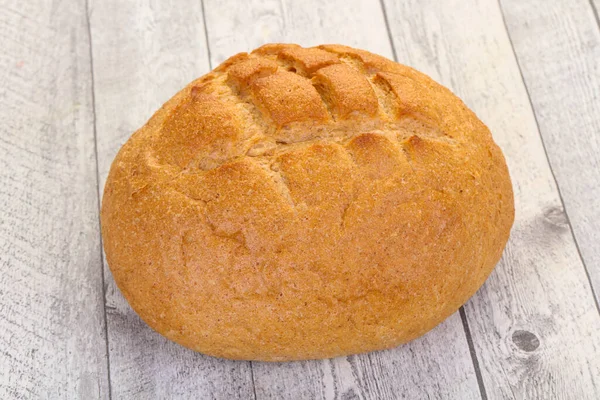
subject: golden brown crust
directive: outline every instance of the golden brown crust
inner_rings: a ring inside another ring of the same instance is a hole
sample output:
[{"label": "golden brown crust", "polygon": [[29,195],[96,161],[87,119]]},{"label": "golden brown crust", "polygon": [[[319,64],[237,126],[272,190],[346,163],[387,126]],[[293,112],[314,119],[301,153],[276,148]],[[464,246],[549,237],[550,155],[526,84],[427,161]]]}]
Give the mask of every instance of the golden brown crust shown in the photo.
[{"label": "golden brown crust", "polygon": [[272,44],[231,58],[207,75],[191,83],[169,101],[124,145],[113,163],[105,188],[102,207],[102,229],[106,256],[116,282],[131,305],[150,326],[173,341],[207,354],[235,359],[288,360],[330,357],[392,347],[422,335],[458,309],[482,284],[502,254],[514,217],[513,193],[504,158],[484,124],[449,91],[417,71],[368,52],[338,45],[326,45],[308,49],[293,45]]}]

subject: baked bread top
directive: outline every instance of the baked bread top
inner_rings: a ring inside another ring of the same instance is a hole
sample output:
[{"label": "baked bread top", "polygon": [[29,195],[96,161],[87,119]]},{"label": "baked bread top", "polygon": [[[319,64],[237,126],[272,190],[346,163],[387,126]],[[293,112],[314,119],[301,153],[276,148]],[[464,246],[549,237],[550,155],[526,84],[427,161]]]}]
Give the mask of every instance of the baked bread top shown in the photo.
[{"label": "baked bread top", "polygon": [[107,260],[117,284],[135,311],[155,330],[178,343],[209,355],[236,359],[283,360],[322,358],[393,347],[425,333],[458,309],[480,287],[501,256],[514,218],[513,193],[505,161],[486,126],[451,92],[418,71],[365,51],[335,44],[308,48],[286,44],[269,44],[254,51],[233,56],[210,73],[189,84],[165,104],[122,148],[112,164],[102,201],[102,232]]}]

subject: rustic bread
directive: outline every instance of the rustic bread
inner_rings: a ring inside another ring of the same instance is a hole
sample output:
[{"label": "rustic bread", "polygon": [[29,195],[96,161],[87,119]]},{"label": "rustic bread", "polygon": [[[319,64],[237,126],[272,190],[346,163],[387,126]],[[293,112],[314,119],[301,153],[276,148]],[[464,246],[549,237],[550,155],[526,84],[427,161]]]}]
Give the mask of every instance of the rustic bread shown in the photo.
[{"label": "rustic bread", "polygon": [[231,58],[175,95],[123,146],[112,164],[102,202],[102,230],[106,257],[119,288],[140,317],[166,338],[206,354],[233,359],[288,360],[323,358],[394,347],[425,333],[458,309],[479,288],[499,260],[514,218],[513,194],[505,160],[485,125],[451,92],[419,72],[368,52],[338,45],[303,48],[297,45],[273,44]]}]

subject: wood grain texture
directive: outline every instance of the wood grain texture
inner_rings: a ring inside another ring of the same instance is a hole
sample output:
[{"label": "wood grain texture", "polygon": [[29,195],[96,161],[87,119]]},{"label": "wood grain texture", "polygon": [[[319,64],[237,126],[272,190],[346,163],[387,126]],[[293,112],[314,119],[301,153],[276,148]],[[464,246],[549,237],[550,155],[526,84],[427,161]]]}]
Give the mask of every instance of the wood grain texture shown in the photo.
[{"label": "wood grain texture", "polygon": [[[278,399],[283,398],[304,399],[363,398],[369,399],[430,398],[466,399],[481,398],[462,323],[457,313],[440,326],[422,338],[393,350],[327,360],[279,364],[253,363],[257,398]],[[213,67],[228,57],[238,52],[251,50],[267,42],[293,42],[306,46],[324,43],[342,43],[371,51],[392,58],[392,52],[382,10],[379,4],[364,0],[315,2],[309,6],[305,3],[293,1],[258,1],[238,2],[233,0],[207,1],[204,6]]]},{"label": "wood grain texture", "polygon": [[84,4],[65,1],[0,2],[0,228],[0,398],[107,398],[109,388],[107,369],[97,193],[94,147],[91,80],[87,23]]},{"label": "wood grain texture", "polygon": [[600,319],[595,307],[590,286],[573,240],[543,148],[532,111],[504,25],[497,2],[472,0],[443,2],[415,1],[400,2],[385,1],[397,53],[405,55],[407,61],[453,89],[486,122],[505,153],[514,184],[517,215],[511,238],[502,261],[483,287],[467,304],[466,311],[488,398],[550,398],[573,399],[599,398],[598,385],[594,381],[600,374]]},{"label": "wood grain texture", "polygon": [[[142,126],[159,107],[188,82],[208,71],[208,59],[205,44],[201,1],[156,1],[136,0],[124,2],[115,0],[97,0],[90,3],[99,170],[102,188],[111,163],[119,148],[135,130]],[[117,288],[105,263],[107,289],[106,298],[112,393],[113,398],[213,398],[228,399],[253,397],[250,363],[226,361],[204,356],[170,342],[149,328],[131,309]]]},{"label": "wood grain texture", "polygon": [[589,2],[585,0],[571,1],[556,1],[549,3],[538,1],[509,1],[501,1],[507,26],[532,103],[554,174],[558,183],[573,230],[596,293],[596,301],[599,302],[600,284],[600,148],[600,27]]}]

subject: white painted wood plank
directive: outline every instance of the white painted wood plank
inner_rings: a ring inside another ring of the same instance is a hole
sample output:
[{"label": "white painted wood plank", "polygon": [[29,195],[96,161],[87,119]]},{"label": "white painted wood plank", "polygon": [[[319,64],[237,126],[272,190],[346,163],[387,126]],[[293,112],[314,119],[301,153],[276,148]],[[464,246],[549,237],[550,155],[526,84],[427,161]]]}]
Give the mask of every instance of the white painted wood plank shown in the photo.
[{"label": "white painted wood plank", "polygon": [[[330,399],[339,398],[394,399],[404,396],[408,398],[435,398],[462,399],[481,398],[460,317],[457,313],[423,338],[393,350],[327,360],[281,364],[253,363],[255,385],[258,398]],[[323,2],[264,1],[206,0],[205,5],[208,35],[213,67],[239,51],[249,51],[267,42],[293,42],[306,46],[324,43],[341,43],[369,50],[391,58],[392,52],[381,7],[377,2],[354,0],[339,0]]]},{"label": "white painted wood plank", "polygon": [[[600,395],[598,384],[593,381],[600,375],[600,320],[582,262],[578,255],[543,148],[526,92],[503,23],[498,3],[493,0],[457,0],[445,2],[412,0],[404,2],[385,1],[396,52],[411,64],[452,88],[486,122],[505,153],[514,184],[517,215],[511,238],[502,261],[482,289],[467,304],[466,311],[488,398],[526,398],[597,399]],[[540,13],[543,6],[532,8],[531,13]]]},{"label": "white painted wood plank", "polygon": [[[99,166],[102,188],[113,158],[120,147],[134,131],[141,127],[162,104],[190,81],[209,70],[201,5],[200,1],[94,0],[91,4],[92,43]],[[226,361],[204,356],[170,342],[146,326],[128,305],[117,288],[105,263],[107,290],[106,296],[112,392],[114,398],[216,398],[229,399],[254,397],[250,366],[247,362]]]},{"label": "white painted wood plank", "polygon": [[589,2],[585,0],[544,2],[531,0],[523,1],[501,1],[507,26],[530,96],[555,177],[558,183],[569,219],[596,293],[596,302],[600,299],[600,85],[600,27]]},{"label": "white painted wood plank", "polygon": [[107,398],[109,389],[107,369],[97,191],[96,166],[94,148],[91,78],[87,21],[84,2],[55,1],[51,3],[42,0],[23,2],[0,1],[0,164],[0,398],[83,398],[88,399]]},{"label": "white painted wood plank", "polygon": [[249,51],[266,43],[282,42],[299,44],[303,46],[312,46],[328,43],[338,43],[365,49],[392,58],[392,52],[381,8],[379,4],[366,0],[356,0],[312,1],[302,2],[287,0],[255,0],[239,2],[234,0],[204,0],[212,65],[215,67],[233,54],[245,51]]}]

